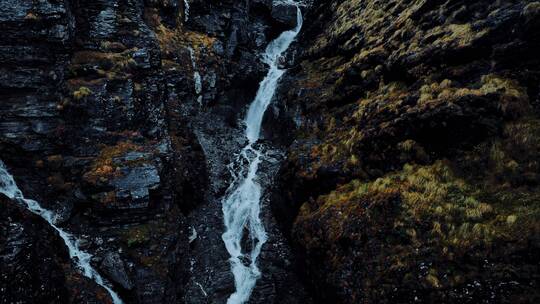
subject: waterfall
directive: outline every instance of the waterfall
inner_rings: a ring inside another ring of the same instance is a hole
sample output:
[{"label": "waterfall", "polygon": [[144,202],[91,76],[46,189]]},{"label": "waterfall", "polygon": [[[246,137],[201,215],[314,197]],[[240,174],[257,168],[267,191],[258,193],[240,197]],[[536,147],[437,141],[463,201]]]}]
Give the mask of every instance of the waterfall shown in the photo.
[{"label": "waterfall", "polygon": [[189,19],[190,7],[188,0],[184,0],[184,19],[186,23]]},{"label": "waterfall", "polygon": [[91,261],[92,255],[79,248],[79,240],[71,234],[56,225],[56,216],[52,211],[42,208],[39,203],[33,200],[25,198],[16,184],[12,175],[7,170],[4,163],[0,160],[0,193],[2,193],[11,199],[21,204],[34,214],[38,215],[48,222],[50,226],[54,228],[63,240],[68,249],[70,257],[75,263],[83,275],[93,280],[110,294],[114,304],[121,304],[123,303],[119,296],[110,288],[103,278],[91,265]]},{"label": "waterfall", "polygon": [[196,62],[195,58],[195,54],[193,49],[192,47],[188,47],[188,49],[190,53],[190,57],[192,65],[193,71],[193,78],[194,82],[195,92],[198,95],[197,100],[200,105],[202,105],[202,94],[201,96],[202,90],[202,78],[199,72],[198,71]]},{"label": "waterfall", "polygon": [[[222,237],[230,257],[231,270],[234,276],[236,290],[228,299],[227,304],[241,304],[247,302],[257,281],[261,274],[256,262],[262,247],[268,238],[263,224],[259,216],[262,190],[260,185],[257,181],[257,172],[264,155],[255,145],[260,136],[260,132],[263,116],[275,93],[278,82],[285,70],[279,68],[279,60],[301,30],[303,19],[298,3],[291,1],[287,2],[297,7],[297,24],[295,28],[284,32],[277,38],[269,43],[263,55],[264,62],[269,65],[269,70],[266,76],[261,82],[255,98],[249,108],[245,123],[246,127],[245,134],[249,143],[236,155],[236,159],[229,167],[233,180],[222,203],[225,227],[225,231]],[[244,229],[247,229],[252,244],[250,252],[243,253],[242,238],[244,234]]]}]

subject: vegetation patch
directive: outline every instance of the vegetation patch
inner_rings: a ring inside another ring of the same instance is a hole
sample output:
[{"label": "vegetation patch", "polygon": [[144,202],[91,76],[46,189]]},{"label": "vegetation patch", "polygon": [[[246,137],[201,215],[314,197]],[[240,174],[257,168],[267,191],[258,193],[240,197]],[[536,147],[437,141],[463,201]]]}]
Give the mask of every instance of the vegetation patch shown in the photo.
[{"label": "vegetation patch", "polygon": [[120,175],[120,168],[113,163],[114,158],[122,156],[131,151],[141,151],[142,147],[133,143],[128,141],[129,142],[120,142],[114,146],[107,146],[102,149],[100,154],[94,161],[89,172],[84,174],[84,179],[88,182],[95,184],[99,182],[106,182],[110,179]]},{"label": "vegetation patch", "polygon": [[[124,78],[130,75],[131,71],[137,67],[137,63],[133,57],[133,53],[137,51],[137,47],[119,52],[108,52],[84,51],[76,52],[73,57],[70,68],[72,72],[73,76],[77,76],[79,70],[85,70],[85,71],[94,69],[96,74],[101,77],[105,77],[109,79]],[[107,44],[107,46],[112,48],[116,47],[120,48],[120,45]]]},{"label": "vegetation patch", "polygon": [[452,81],[447,79],[439,83],[434,83],[422,86],[418,103],[421,105],[440,102],[446,102],[458,99],[468,95],[479,96],[493,96],[497,98],[499,102],[499,107],[503,113],[510,117],[515,118],[522,116],[530,110],[529,99],[525,88],[521,86],[514,80],[508,79],[492,74],[482,76],[479,88],[455,87]]},{"label": "vegetation patch", "polygon": [[150,240],[151,234],[151,229],[149,225],[139,225],[129,229],[125,232],[124,233],[124,239],[128,247],[132,247],[141,246],[148,242]]},{"label": "vegetation patch", "polygon": [[84,98],[89,96],[92,92],[88,87],[82,86],[80,88],[73,92],[73,98],[76,100],[80,100]]},{"label": "vegetation patch", "polygon": [[[540,192],[521,192],[475,184],[457,176],[452,164],[447,161],[438,161],[429,166],[407,165],[400,171],[369,182],[355,180],[313,201],[303,204],[293,230],[294,236],[312,259],[321,258],[327,262],[322,273],[332,273],[325,278],[331,285],[350,280],[346,289],[359,299],[381,292],[389,292],[393,288],[411,296],[410,292],[418,290],[442,293],[460,288],[474,280],[486,285],[503,283],[512,280],[532,284],[528,272],[516,275],[514,271],[534,265],[534,260],[527,260],[532,252],[527,251],[538,247],[540,232]],[[524,254],[524,260],[519,263],[501,256]],[[350,277],[349,264],[354,262],[355,274],[362,277]],[[510,263],[513,270],[507,268]]]}]

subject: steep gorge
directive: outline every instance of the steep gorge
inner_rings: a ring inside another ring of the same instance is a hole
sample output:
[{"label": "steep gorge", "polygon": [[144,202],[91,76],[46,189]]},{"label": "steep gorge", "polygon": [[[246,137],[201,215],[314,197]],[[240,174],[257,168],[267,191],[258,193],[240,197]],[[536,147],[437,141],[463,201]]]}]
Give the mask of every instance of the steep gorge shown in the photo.
[{"label": "steep gorge", "polygon": [[[255,266],[260,272],[248,303],[538,303],[540,231],[539,219],[540,85],[540,1],[390,0],[301,1],[304,27],[285,55],[275,59],[276,70],[284,71],[264,118],[259,141],[246,138],[244,119],[269,66],[262,56],[269,42],[298,25],[295,5],[291,1],[173,0],[0,0],[0,157],[24,194],[58,215],[56,224],[80,239],[81,249],[92,254],[91,264],[125,303],[225,303],[237,288],[222,235],[225,231],[222,205],[235,171],[252,162],[253,153],[263,155],[253,182],[260,186],[260,219],[267,237],[255,262],[247,255],[232,259],[240,266]],[[54,228],[0,193],[0,303],[112,303],[107,291],[79,273]],[[247,252],[257,244],[245,231],[238,242]],[[247,143],[246,162],[234,162],[235,156]]]}]

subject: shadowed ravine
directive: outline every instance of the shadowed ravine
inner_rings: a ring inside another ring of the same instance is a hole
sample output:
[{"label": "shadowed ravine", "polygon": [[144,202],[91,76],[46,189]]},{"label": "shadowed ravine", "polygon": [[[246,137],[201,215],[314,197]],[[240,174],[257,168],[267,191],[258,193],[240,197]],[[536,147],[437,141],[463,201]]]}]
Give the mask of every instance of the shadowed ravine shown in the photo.
[{"label": "shadowed ravine", "polygon": [[[234,178],[223,201],[223,212],[226,231],[222,237],[230,256],[231,269],[234,276],[236,290],[226,302],[232,304],[244,303],[248,300],[257,280],[261,274],[257,264],[257,259],[263,245],[267,240],[267,235],[263,224],[260,218],[261,187],[257,180],[257,173],[261,159],[266,157],[256,145],[260,135],[260,130],[263,116],[275,93],[279,79],[286,72],[278,67],[279,60],[300,31],[302,24],[302,15],[299,7],[297,5],[297,24],[294,29],[284,32],[277,38],[269,44],[263,56],[264,61],[270,68],[267,75],[262,81],[256,96],[250,107],[245,121],[246,127],[245,134],[249,142],[238,154],[234,162],[229,165],[230,173]],[[248,233],[251,244],[250,248],[242,248],[242,239],[246,228]]]}]

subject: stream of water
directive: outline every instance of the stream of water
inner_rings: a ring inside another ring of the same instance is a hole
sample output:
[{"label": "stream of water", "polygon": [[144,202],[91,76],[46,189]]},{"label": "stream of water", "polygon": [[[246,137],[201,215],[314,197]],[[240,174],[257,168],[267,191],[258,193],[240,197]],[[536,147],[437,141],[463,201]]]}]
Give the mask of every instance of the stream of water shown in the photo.
[{"label": "stream of water", "polygon": [[[231,269],[234,276],[236,290],[228,299],[227,304],[241,304],[248,301],[257,280],[261,274],[256,262],[263,245],[267,240],[267,235],[263,224],[260,218],[261,198],[262,189],[257,180],[257,172],[264,155],[256,145],[259,138],[263,116],[275,93],[279,80],[286,70],[278,68],[280,59],[301,30],[303,19],[298,3],[293,1],[285,1],[297,7],[297,24],[295,28],[284,32],[277,38],[269,43],[263,56],[264,62],[269,65],[269,70],[266,76],[261,82],[255,98],[249,108],[245,123],[246,127],[245,134],[249,143],[236,155],[236,159],[229,167],[233,180],[222,203],[225,227],[225,231],[222,237],[230,257]],[[251,242],[249,248],[242,248],[242,240],[246,229]]]},{"label": "stream of water", "polygon": [[190,4],[189,4],[188,0],[184,0],[184,20],[186,23],[189,19],[190,8]]},{"label": "stream of water", "polygon": [[49,223],[49,225],[55,229],[63,240],[68,250],[70,257],[74,262],[83,275],[93,280],[99,285],[106,289],[112,299],[114,304],[124,304],[120,298],[108,285],[100,274],[92,267],[91,263],[92,255],[81,249],[79,245],[80,241],[74,236],[56,225],[56,216],[53,212],[42,207],[39,203],[34,200],[25,198],[21,191],[16,184],[13,177],[8,171],[4,163],[0,159],[0,193],[2,193],[14,201],[19,203],[35,214],[41,217]]}]

